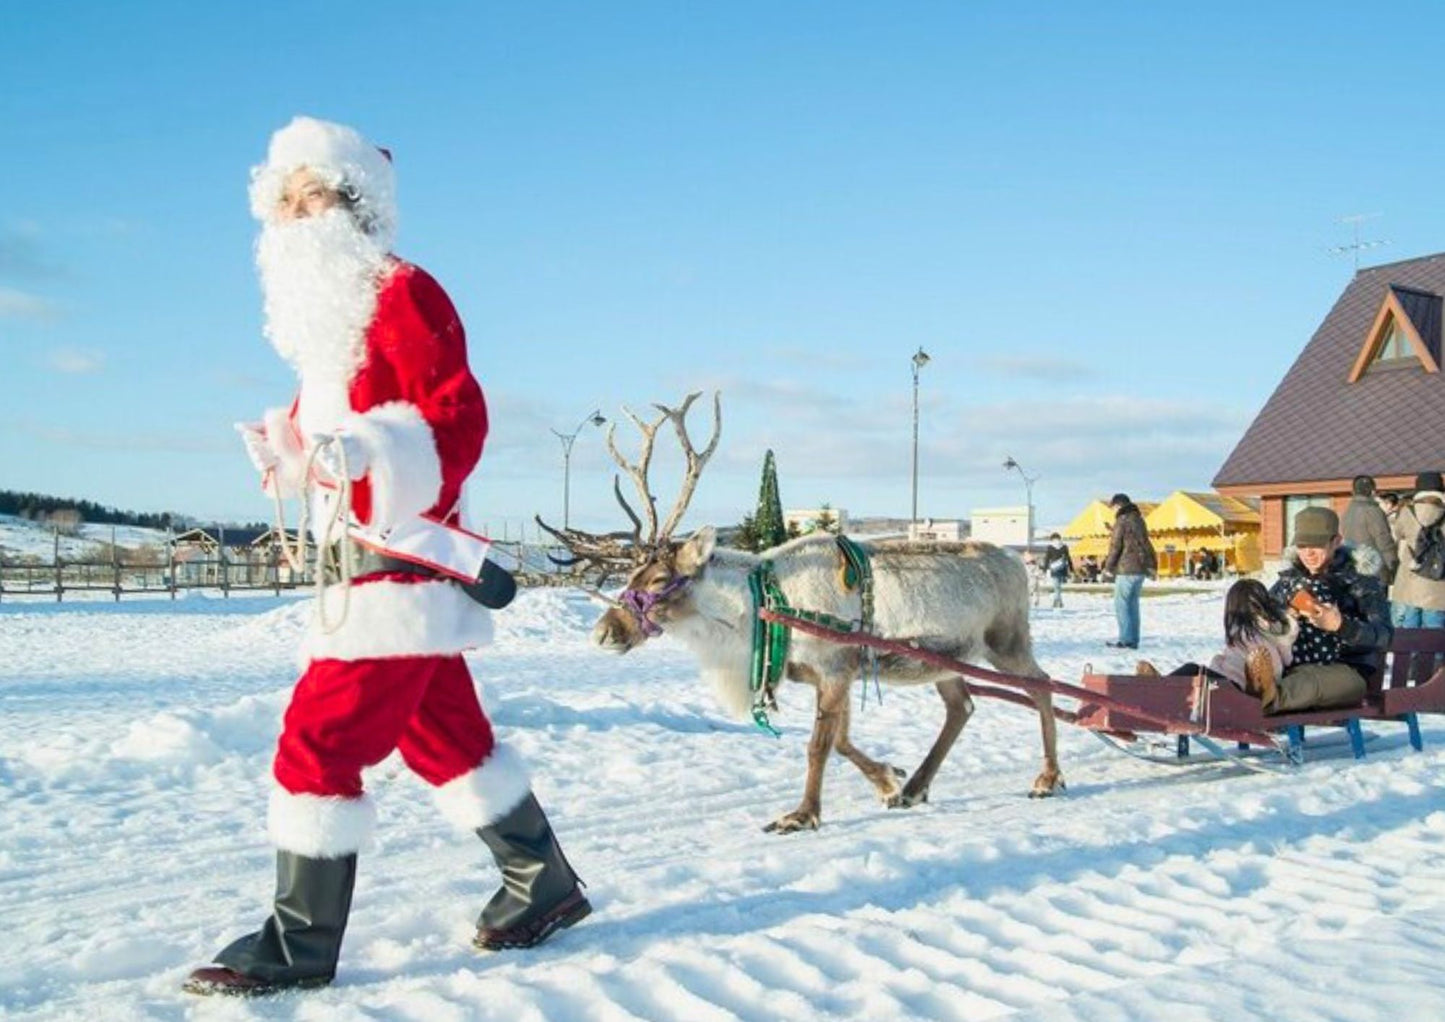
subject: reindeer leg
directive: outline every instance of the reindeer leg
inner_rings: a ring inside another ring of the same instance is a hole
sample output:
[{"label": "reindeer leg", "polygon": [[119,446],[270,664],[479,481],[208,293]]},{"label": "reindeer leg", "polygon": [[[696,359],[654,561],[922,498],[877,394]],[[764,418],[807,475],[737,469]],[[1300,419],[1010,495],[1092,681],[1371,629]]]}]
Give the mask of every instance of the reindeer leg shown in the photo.
[{"label": "reindeer leg", "polygon": [[797,809],[785,814],[763,828],[766,832],[789,833],[805,829],[817,829],[821,820],[821,794],[823,775],[828,757],[834,747],[839,728],[847,713],[849,685],[818,683],[816,687],[817,697],[817,708],[813,730],[808,747],[808,766],[803,797]]},{"label": "reindeer leg", "polygon": [[899,794],[886,804],[891,808],[908,808],[927,801],[930,786],[939,768],[972,714],[974,706],[963,678],[950,678],[934,684],[945,705],[945,720],[938,736],[928,754]]},{"label": "reindeer leg", "polygon": [[841,704],[842,718],[835,741],[835,750],[857,767],[874,787],[884,805],[892,806],[898,798],[901,790],[901,779],[907,775],[903,771],[885,762],[873,760],[850,742],[851,699],[846,699]]},{"label": "reindeer leg", "polygon": [[[1052,704],[1052,695],[1048,692],[1030,694],[1039,712],[1044,753],[1044,767],[1036,779],[1029,794],[1029,798],[1046,798],[1066,789],[1057,758],[1057,729]],[[1047,677],[1041,673],[1039,677]]]},{"label": "reindeer leg", "polygon": [[[1043,769],[1036,778],[1029,793],[1029,798],[1046,798],[1064,790],[1065,786],[1057,758],[1057,729],[1052,704],[1052,694],[1046,691],[1029,695],[1039,712],[1044,756]],[[1023,676],[1044,679],[1048,677],[1028,650],[1027,638],[1016,638],[1011,645],[1018,648],[1001,650],[991,645],[987,658],[1001,671]]]}]

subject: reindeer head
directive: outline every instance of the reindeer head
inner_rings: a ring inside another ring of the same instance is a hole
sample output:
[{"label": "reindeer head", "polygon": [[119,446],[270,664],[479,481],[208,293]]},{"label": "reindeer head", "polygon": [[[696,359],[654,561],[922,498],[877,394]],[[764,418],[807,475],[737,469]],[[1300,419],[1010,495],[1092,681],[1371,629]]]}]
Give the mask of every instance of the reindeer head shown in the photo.
[{"label": "reindeer head", "polygon": [[[609,426],[605,439],[610,455],[632,480],[640,499],[641,515],[634,511],[622,494],[619,477],[614,478],[614,494],[633,525],[632,533],[616,532],[601,535],[570,529],[557,530],[538,518],[537,522],[567,548],[571,558],[558,562],[596,571],[599,586],[611,575],[628,571],[628,582],[621,598],[601,617],[593,631],[594,642],[607,649],[625,653],[661,630],[661,622],[674,618],[685,604],[688,585],[701,571],[715,546],[715,531],[705,527],[684,543],[670,539],[691,501],[701,472],[717,447],[721,424],[720,396],[714,393],[714,425],[708,445],[699,453],[694,447],[687,432],[686,415],[700,393],[694,391],[675,409],[655,403],[661,417],[645,423],[628,408],[622,409],[643,435],[638,461],[630,463],[619,451],[615,442],[615,423]],[[664,421],[671,421],[687,461],[678,499],[661,525],[647,478],[657,432]]]},{"label": "reindeer head", "polygon": [[716,543],[715,529],[710,526],[700,529],[684,543],[669,543],[655,550],[643,565],[632,572],[618,602],[603,614],[592,631],[592,639],[599,646],[609,651],[625,653],[664,631],[669,623],[690,613],[690,590],[708,562]]}]

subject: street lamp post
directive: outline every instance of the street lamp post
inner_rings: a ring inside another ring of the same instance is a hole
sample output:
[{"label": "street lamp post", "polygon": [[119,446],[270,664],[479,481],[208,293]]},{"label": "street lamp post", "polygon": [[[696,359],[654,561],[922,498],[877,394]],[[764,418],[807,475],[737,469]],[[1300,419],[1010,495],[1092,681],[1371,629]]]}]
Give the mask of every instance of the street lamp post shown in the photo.
[{"label": "street lamp post", "polygon": [[564,531],[569,527],[570,513],[570,456],[573,443],[584,427],[589,424],[600,428],[607,420],[600,414],[600,410],[594,410],[594,412],[583,418],[571,433],[563,433],[555,429],[551,430],[561,441],[564,457],[564,515],[563,519]]},{"label": "street lamp post", "polygon": [[1019,463],[1010,456],[1007,455],[1002,467],[1006,470],[1013,470],[1018,472],[1025,482],[1027,507],[1026,508],[1027,528],[1026,547],[1031,553],[1033,534],[1033,518],[1032,485],[1040,477],[1027,475]]},{"label": "street lamp post", "polygon": [[911,358],[912,370],[913,397],[912,413],[912,486],[911,521],[915,529],[918,518],[917,502],[918,477],[918,434],[919,412],[919,375],[921,368],[930,361],[930,357],[920,346]]}]

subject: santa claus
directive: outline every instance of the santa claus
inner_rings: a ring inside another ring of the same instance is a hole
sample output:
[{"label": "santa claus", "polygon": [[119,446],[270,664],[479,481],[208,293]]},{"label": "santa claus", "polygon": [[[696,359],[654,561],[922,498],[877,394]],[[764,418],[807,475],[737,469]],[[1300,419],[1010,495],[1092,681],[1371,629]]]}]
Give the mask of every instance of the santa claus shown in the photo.
[{"label": "santa claus", "polygon": [[[190,992],[252,995],[329,983],[334,976],[354,884],[357,856],[368,840],[375,812],[363,788],[362,772],[394,751],[433,788],[439,809],[456,825],[480,834],[501,869],[503,885],[482,910],[474,945],[483,950],[531,946],[589,914],[588,904],[514,753],[496,742],[461,653],[490,640],[489,613],[452,579],[413,562],[360,548],[341,551],[356,563],[354,578],[325,588],[304,644],[304,669],[285,715],[274,764],[268,828],[278,853],[275,909],[259,931],[235,940],[186,982]],[[488,427],[484,395],[468,368],[463,328],[445,292],[426,272],[389,252],[396,225],[395,182],[390,156],[344,126],[299,116],[272,137],[266,162],[252,173],[251,207],[263,228],[255,251],[265,298],[266,335],[299,376],[298,397],[242,431],[247,450],[269,492],[311,501],[314,522],[336,516],[381,537],[417,522],[443,528],[457,523],[462,486],[478,460]]]}]

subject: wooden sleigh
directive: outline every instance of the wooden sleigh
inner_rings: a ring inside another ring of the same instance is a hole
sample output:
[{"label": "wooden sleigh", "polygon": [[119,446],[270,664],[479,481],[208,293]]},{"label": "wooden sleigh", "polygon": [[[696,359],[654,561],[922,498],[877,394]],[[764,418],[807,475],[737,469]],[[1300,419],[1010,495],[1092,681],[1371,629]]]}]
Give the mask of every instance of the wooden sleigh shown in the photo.
[{"label": "wooden sleigh", "polygon": [[[1369,682],[1364,700],[1356,706],[1278,715],[1265,715],[1258,698],[1245,693],[1229,682],[1203,675],[1173,676],[1101,675],[1087,669],[1079,686],[1055,680],[1014,676],[970,664],[907,643],[857,631],[848,631],[797,615],[762,609],[758,617],[822,639],[905,656],[952,671],[969,679],[969,693],[976,697],[993,698],[1035,708],[1027,693],[1042,690],[1076,701],[1076,709],[1054,707],[1058,721],[1087,729],[1115,747],[1147,759],[1188,762],[1190,742],[1199,744],[1210,756],[1256,765],[1241,754],[1251,749],[1278,752],[1288,766],[1304,761],[1305,727],[1345,728],[1355,758],[1366,755],[1362,721],[1384,720],[1405,723],[1412,748],[1423,749],[1418,714],[1445,713],[1445,629],[1397,629],[1382,672]],[[1141,751],[1160,748],[1159,736],[1175,736],[1167,758]]]},{"label": "wooden sleigh", "polygon": [[1152,676],[1085,674],[1082,687],[1105,698],[1080,704],[1075,723],[1122,743],[1147,743],[1146,734],[1182,735],[1186,740],[1178,743],[1176,756],[1187,755],[1192,736],[1207,746],[1213,740],[1234,743],[1241,749],[1260,746],[1281,749],[1289,763],[1303,760],[1306,727],[1344,727],[1355,759],[1365,756],[1364,721],[1395,721],[1406,725],[1411,746],[1417,750],[1424,748],[1418,717],[1422,713],[1445,713],[1445,629],[1398,629],[1388,650],[1384,669],[1368,682],[1365,696],[1359,705],[1276,715],[1264,714],[1259,700],[1230,683],[1201,676]]}]

